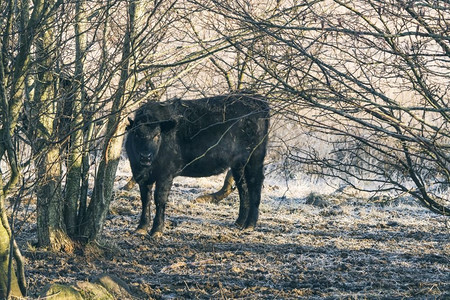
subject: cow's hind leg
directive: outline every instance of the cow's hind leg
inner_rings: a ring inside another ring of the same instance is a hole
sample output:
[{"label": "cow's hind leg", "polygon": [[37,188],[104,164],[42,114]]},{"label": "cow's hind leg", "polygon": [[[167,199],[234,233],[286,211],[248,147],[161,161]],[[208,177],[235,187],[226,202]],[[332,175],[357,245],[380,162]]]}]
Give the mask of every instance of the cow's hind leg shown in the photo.
[{"label": "cow's hind leg", "polygon": [[141,197],[142,208],[140,220],[139,224],[137,228],[136,232],[140,234],[144,234],[148,232],[147,231],[150,225],[150,211],[151,207],[152,189],[152,184],[149,185],[145,184],[139,184],[140,193]]},{"label": "cow's hind leg", "polygon": [[239,228],[244,228],[248,215],[250,206],[248,188],[246,180],[244,174],[244,167],[235,167],[237,168],[232,168],[232,172],[235,182],[237,188],[239,193],[240,204],[239,209],[239,214],[235,224]]},{"label": "cow's hind leg", "polygon": [[222,200],[228,196],[234,189],[233,184],[234,186],[234,181],[231,170],[229,170],[226,175],[222,188],[218,191],[213,193],[200,196],[194,201],[197,202],[211,202],[217,204]]},{"label": "cow's hind leg", "polygon": [[135,186],[136,182],[134,179],[134,177],[131,177],[125,185],[121,188],[122,190],[129,191]]}]

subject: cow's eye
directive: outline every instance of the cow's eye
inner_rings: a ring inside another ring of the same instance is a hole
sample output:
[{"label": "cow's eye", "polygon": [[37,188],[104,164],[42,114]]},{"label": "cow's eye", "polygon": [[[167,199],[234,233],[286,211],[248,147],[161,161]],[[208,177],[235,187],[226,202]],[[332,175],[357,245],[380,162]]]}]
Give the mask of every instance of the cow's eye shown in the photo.
[{"label": "cow's eye", "polygon": [[141,131],[137,131],[136,134],[137,137],[140,138],[146,138],[148,135],[144,132]]}]

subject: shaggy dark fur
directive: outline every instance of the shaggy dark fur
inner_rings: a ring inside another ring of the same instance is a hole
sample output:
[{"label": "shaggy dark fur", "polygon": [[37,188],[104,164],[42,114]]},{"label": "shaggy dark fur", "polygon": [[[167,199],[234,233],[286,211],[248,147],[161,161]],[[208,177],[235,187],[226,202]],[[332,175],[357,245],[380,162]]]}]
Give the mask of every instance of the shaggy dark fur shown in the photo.
[{"label": "shaggy dark fur", "polygon": [[130,120],[126,148],[133,174],[140,188],[142,207],[142,213],[138,229],[147,230],[150,220],[149,211],[152,186],[156,185],[154,195],[156,207],[156,213],[150,235],[162,234],[164,224],[164,216],[167,199],[173,180],[177,176],[202,177],[219,174],[230,167],[240,195],[240,207],[236,225],[242,229],[253,228],[257,223],[263,178],[263,163],[266,152],[267,137],[269,124],[269,106],[263,97],[253,94],[233,94],[222,96],[185,101],[177,99],[165,102],[150,102],[142,106],[136,113],[134,121]]}]

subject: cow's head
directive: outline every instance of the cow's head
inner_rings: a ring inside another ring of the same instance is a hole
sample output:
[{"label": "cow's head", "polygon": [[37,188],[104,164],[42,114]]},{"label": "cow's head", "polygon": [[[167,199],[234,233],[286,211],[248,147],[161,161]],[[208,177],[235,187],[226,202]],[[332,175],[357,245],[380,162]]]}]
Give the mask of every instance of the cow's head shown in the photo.
[{"label": "cow's head", "polygon": [[142,166],[151,166],[155,158],[158,154],[164,135],[170,131],[176,126],[177,122],[176,118],[171,112],[170,104],[156,103],[150,103],[138,109],[134,120],[129,119],[130,124],[127,128],[129,135],[132,135],[133,141],[133,151]]}]

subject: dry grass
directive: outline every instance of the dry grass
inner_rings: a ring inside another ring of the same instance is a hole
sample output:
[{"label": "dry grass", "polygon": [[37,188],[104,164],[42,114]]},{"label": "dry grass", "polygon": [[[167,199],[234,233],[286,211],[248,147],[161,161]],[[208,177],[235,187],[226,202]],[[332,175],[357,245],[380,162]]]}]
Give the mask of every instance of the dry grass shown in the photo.
[{"label": "dry grass", "polygon": [[[266,183],[259,227],[253,232],[239,231],[232,225],[237,215],[237,197],[235,193],[219,204],[192,203],[196,196],[220,186],[221,178],[197,181],[182,178],[174,185],[168,206],[165,236],[153,241],[132,232],[137,225],[140,207],[137,188],[130,191],[117,193],[100,243],[84,253],[72,254],[54,254],[30,247],[21,246],[28,260],[27,273],[32,297],[46,283],[84,281],[104,272],[116,275],[129,284],[137,299],[259,299],[317,299],[321,298],[338,299],[356,298],[385,299],[416,298],[443,299],[450,298],[450,230],[444,217],[437,216],[407,201],[398,201],[394,204],[371,204],[365,199],[339,197],[325,198],[329,205],[305,204],[306,198],[282,197],[282,188]],[[30,225],[18,238],[22,245],[34,238],[34,228]]]}]

